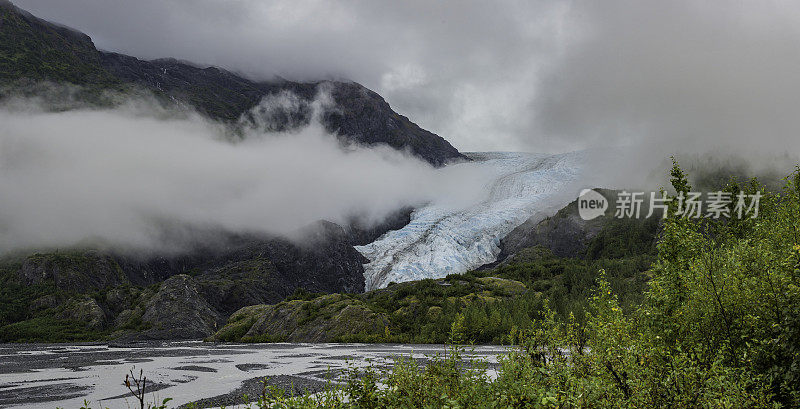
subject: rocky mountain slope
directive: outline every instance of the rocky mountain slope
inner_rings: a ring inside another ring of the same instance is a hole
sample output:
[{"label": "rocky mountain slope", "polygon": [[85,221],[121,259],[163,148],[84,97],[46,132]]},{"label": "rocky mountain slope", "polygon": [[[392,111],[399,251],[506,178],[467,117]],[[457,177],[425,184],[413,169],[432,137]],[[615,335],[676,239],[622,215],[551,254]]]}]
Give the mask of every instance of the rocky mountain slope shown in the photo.
[{"label": "rocky mountain slope", "polygon": [[172,59],[145,61],[133,57],[97,50],[90,37],[82,33],[38,18],[18,8],[6,0],[0,0],[0,85],[45,80],[60,83],[65,82],[88,87],[93,90],[143,88],[163,97],[165,101],[175,101],[189,105],[211,118],[227,122],[235,122],[267,96],[289,91],[300,99],[301,109],[289,113],[278,121],[277,126],[287,128],[303,125],[310,120],[311,111],[307,107],[323,85],[335,103],[319,114],[328,131],[336,134],[345,142],[370,145],[385,144],[397,149],[406,149],[436,166],[465,158],[443,138],[421,128],[405,117],[395,112],[381,96],[354,82],[322,81],[305,83],[282,80],[266,81],[255,81],[216,67],[202,67]]},{"label": "rocky mountain slope", "polygon": [[[9,255],[0,260],[0,341],[58,341],[109,338],[196,338],[210,335],[234,311],[252,304],[276,303],[296,291],[353,293],[364,291],[363,257],[352,245],[368,243],[389,230],[408,224],[411,209],[401,209],[378,225],[363,225],[356,220],[345,228],[324,221],[304,232],[302,240],[234,235],[223,232],[202,232],[203,242],[183,255],[151,257],[124,255],[89,249],[43,250],[39,253]],[[68,85],[70,96],[89,106],[114,104],[104,95],[131,95],[150,94],[163,103],[187,106],[236,130],[241,125],[261,126],[272,131],[290,130],[310,123],[313,115],[344,144],[385,145],[415,154],[435,166],[466,159],[444,139],[419,127],[393,110],[381,96],[356,83],[344,81],[293,82],[284,80],[256,81],[216,67],[204,67],[172,59],[148,61],[97,49],[89,36],[75,30],[37,18],[5,0],[0,0],[0,99],[17,94],[53,97],[49,84]],[[289,96],[293,103],[264,113],[258,111],[262,101]],[[328,103],[312,105],[321,92],[330,99]],[[68,109],[55,101],[54,109]]]},{"label": "rocky mountain slope", "polygon": [[65,27],[39,19],[24,11],[17,8],[7,0],[0,0],[0,81],[6,82],[20,79],[61,81],[83,85],[95,84],[101,86],[111,86],[121,82],[101,66],[100,55],[87,35]]},{"label": "rocky mountain slope", "polygon": [[222,239],[212,247],[202,248],[188,254],[147,259],[89,250],[83,251],[40,253],[20,257],[7,256],[0,263],[0,305],[0,324],[3,334],[0,341],[55,340],[42,333],[54,321],[63,320],[75,323],[76,339],[106,337],[129,339],[194,339],[208,336],[234,311],[249,305],[279,302],[299,289],[317,292],[364,292],[363,258],[352,246],[344,229],[332,223],[323,222],[309,230],[313,235],[300,244],[277,238],[235,236]]},{"label": "rocky mountain slope", "polygon": [[[501,250],[497,260],[511,262],[514,256],[527,248],[538,247],[546,248],[558,257],[595,259],[605,257],[620,257],[654,252],[661,212],[657,212],[650,218],[616,218],[614,214],[614,205],[618,192],[613,190],[595,189],[607,199],[611,207],[605,215],[588,221],[581,218],[578,213],[577,198],[552,216],[544,218],[534,217],[517,226],[500,241]],[[649,207],[649,199],[642,204],[643,210]]]}]

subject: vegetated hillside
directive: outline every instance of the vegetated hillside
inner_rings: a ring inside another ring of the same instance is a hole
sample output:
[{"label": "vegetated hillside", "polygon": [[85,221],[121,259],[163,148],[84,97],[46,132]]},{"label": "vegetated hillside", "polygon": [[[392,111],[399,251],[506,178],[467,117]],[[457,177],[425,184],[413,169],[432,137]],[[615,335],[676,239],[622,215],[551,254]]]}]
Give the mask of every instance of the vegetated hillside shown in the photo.
[{"label": "vegetated hillside", "polygon": [[514,255],[523,249],[535,246],[546,247],[559,257],[596,259],[601,258],[617,258],[637,254],[654,253],[657,235],[663,212],[655,211],[651,218],[646,217],[649,209],[649,197],[642,203],[641,212],[638,218],[616,218],[614,208],[619,191],[604,189],[594,189],[606,198],[609,204],[605,215],[592,220],[584,220],[578,215],[577,199],[558,211],[555,215],[540,221],[531,219],[516,228],[500,241],[501,252],[498,261],[512,262]]},{"label": "vegetated hillside", "polygon": [[0,80],[5,82],[22,78],[37,80],[61,81],[84,85],[94,84],[101,85],[114,85],[120,83],[119,79],[112,75],[102,67],[100,56],[91,39],[83,33],[39,19],[26,12],[20,10],[6,0],[0,0]]},{"label": "vegetated hillside", "polygon": [[[438,167],[451,161],[467,159],[443,138],[421,128],[405,117],[395,112],[381,96],[354,82],[324,81],[304,83],[282,80],[254,81],[215,67],[202,67],[172,59],[145,61],[119,54],[98,51],[89,37],[82,33],[37,18],[19,9],[6,0],[0,0],[0,84],[13,85],[17,92],[26,92],[30,81],[46,80],[57,83],[70,83],[87,87],[93,92],[103,89],[131,90],[135,87],[147,89],[169,102],[175,101],[188,104],[213,119],[231,123],[237,121],[266,96],[290,92],[299,98],[300,106],[298,110],[290,110],[273,118],[279,128],[290,128],[303,125],[311,120],[311,110],[307,107],[322,88],[331,95],[334,105],[322,108],[321,119],[327,130],[338,135],[343,141],[368,145],[385,144],[397,149],[409,151]],[[96,97],[89,92],[86,98]]]},{"label": "vegetated hillside", "polygon": [[[300,292],[280,303],[273,305],[257,305],[244,308],[232,315],[227,324],[212,339],[219,341],[271,342],[279,341],[304,342],[436,342],[430,337],[436,337],[442,326],[449,327],[448,319],[454,308],[459,309],[474,305],[488,305],[505,300],[514,299],[526,293],[528,289],[520,282],[493,277],[452,276],[438,280],[428,279],[420,281],[396,284],[384,289],[361,294],[334,294],[322,295]],[[415,333],[417,329],[422,329],[421,333]]]},{"label": "vegetated hillside", "polygon": [[236,236],[220,239],[213,246],[203,247],[184,255],[144,259],[99,252],[75,250],[7,257],[0,262],[0,342],[38,341],[45,342],[112,339],[199,339],[213,334],[232,312],[249,305],[278,302],[299,288],[320,292],[359,292],[364,291],[363,258],[352,246],[344,229],[334,224],[325,222],[308,230],[314,235],[301,244],[281,239],[246,236]]},{"label": "vegetated hillside", "polygon": [[[610,216],[596,219],[589,223],[578,223],[571,218],[578,215],[574,201],[552,218],[542,221],[537,228],[528,231],[530,247],[519,248],[502,262],[490,268],[435,280],[431,279],[391,284],[386,288],[361,294],[325,295],[300,292],[276,305],[263,305],[244,308],[232,315],[227,324],[212,339],[228,341],[263,342],[287,341],[443,343],[447,341],[452,325],[459,316],[463,316],[463,340],[478,343],[508,343],[511,331],[530,327],[548,305],[561,317],[575,316],[582,317],[598,284],[598,271],[603,268],[625,311],[633,311],[642,300],[655,256],[659,218],[624,220]],[[564,243],[579,241],[580,246],[561,251]],[[553,235],[546,232],[568,230],[569,235]]]},{"label": "vegetated hillside", "polygon": [[[465,315],[465,339],[479,343],[505,343],[512,329],[529,327],[547,303],[562,316],[582,314],[597,283],[597,270],[606,269],[614,289],[620,293],[624,308],[629,311],[641,300],[654,252],[655,229],[644,228],[648,222],[643,220],[630,232],[612,230],[617,220],[612,218],[600,224],[598,231],[612,231],[616,239],[610,246],[606,235],[594,234],[584,247],[600,249],[611,247],[614,251],[583,252],[560,257],[541,245],[521,249],[494,268],[440,279],[393,284],[384,289],[361,294],[364,288],[363,258],[351,245],[355,242],[373,240],[377,232],[352,226],[348,231],[328,222],[315,245],[299,247],[287,241],[240,237],[217,249],[202,249],[180,257],[139,260],[95,252],[48,253],[7,260],[2,265],[2,298],[5,308],[0,317],[0,332],[4,341],[67,341],[71,340],[204,338],[215,333],[214,339],[230,341],[292,341],[307,342],[340,341],[439,343],[447,341],[451,325],[458,315]],[[395,228],[407,222],[408,211],[400,211],[379,229]],[[575,210],[572,204],[558,213]]]}]

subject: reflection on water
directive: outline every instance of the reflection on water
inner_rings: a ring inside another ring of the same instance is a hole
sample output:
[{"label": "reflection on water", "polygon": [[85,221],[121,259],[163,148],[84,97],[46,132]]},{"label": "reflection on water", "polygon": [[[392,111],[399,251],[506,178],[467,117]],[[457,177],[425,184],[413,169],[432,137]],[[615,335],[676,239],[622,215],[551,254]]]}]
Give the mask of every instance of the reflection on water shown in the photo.
[{"label": "reflection on water", "polygon": [[[343,369],[371,364],[379,366],[391,365],[394,357],[403,356],[422,361],[443,353],[444,347],[440,345],[330,344],[212,344],[199,342],[152,343],[130,346],[100,345],[0,345],[0,407],[46,408],[51,409],[55,407],[79,408],[85,399],[100,407],[128,407],[125,400],[127,390],[122,381],[130,369],[143,370],[154,389],[148,388],[148,401],[172,398],[170,404],[175,406],[206,398],[218,397],[239,390],[255,378],[270,377],[289,379],[295,387],[313,389],[331,379],[335,381]],[[506,348],[497,346],[482,346],[468,349],[468,354],[493,364]]]}]

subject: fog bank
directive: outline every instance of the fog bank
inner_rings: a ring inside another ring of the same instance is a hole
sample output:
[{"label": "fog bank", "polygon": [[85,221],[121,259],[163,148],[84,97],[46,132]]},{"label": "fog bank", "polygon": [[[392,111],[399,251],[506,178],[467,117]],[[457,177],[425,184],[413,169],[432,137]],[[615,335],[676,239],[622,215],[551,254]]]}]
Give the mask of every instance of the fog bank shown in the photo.
[{"label": "fog bank", "polygon": [[474,166],[435,169],[423,161],[387,147],[343,147],[316,122],[298,131],[287,133],[269,133],[246,127],[243,140],[232,142],[227,129],[190,112],[175,116],[165,115],[163,111],[143,109],[148,103],[140,101],[109,110],[82,109],[64,112],[46,112],[33,105],[25,106],[18,101],[0,110],[0,252],[33,247],[102,246],[139,250],[179,250],[183,244],[168,232],[176,226],[236,232],[286,234],[321,219],[342,223],[356,216],[374,222],[401,206],[414,206],[434,200],[456,207],[482,199],[487,176]]}]

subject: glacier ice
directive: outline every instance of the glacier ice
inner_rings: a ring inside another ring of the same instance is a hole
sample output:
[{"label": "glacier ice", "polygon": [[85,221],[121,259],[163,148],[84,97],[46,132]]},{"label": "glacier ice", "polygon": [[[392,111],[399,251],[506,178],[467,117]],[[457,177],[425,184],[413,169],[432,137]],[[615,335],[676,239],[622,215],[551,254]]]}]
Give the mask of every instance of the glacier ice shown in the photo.
[{"label": "glacier ice", "polygon": [[355,248],[371,261],[365,267],[366,290],[382,288],[390,283],[442,277],[452,273],[462,273],[496,260],[499,250],[498,244],[503,237],[534,214],[549,211],[575,198],[573,188],[582,169],[583,154],[579,152],[555,155],[524,153],[489,152],[468,154],[475,161],[450,166],[477,167],[491,175],[490,182],[484,186],[488,195],[476,203],[460,208],[433,202],[414,211],[410,223],[401,229],[388,232],[372,243]]}]

